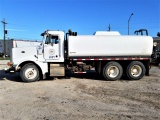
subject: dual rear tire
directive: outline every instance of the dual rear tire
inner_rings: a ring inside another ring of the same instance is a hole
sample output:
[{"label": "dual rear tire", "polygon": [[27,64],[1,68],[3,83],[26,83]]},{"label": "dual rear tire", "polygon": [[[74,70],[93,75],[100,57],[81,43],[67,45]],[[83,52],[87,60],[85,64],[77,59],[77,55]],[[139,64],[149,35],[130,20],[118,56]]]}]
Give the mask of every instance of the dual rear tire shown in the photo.
[{"label": "dual rear tire", "polygon": [[[123,69],[121,65],[117,62],[108,62],[103,68],[102,73],[103,77],[107,80],[118,80],[122,77],[123,73]],[[128,65],[126,69],[125,74],[126,75],[128,79],[133,80],[138,80],[142,78],[145,74],[146,73],[146,69],[144,65],[141,62],[137,61],[133,61],[129,64]]]},{"label": "dual rear tire", "polygon": [[123,73],[123,69],[119,63],[115,62],[108,62],[104,67],[102,73],[103,71],[103,77],[107,80],[116,80],[120,79]]},{"label": "dual rear tire", "polygon": [[134,80],[138,80],[142,78],[145,74],[146,72],[146,68],[145,67],[141,62],[137,61],[132,61],[134,62],[131,62],[128,66],[126,70],[126,74],[129,79]]}]

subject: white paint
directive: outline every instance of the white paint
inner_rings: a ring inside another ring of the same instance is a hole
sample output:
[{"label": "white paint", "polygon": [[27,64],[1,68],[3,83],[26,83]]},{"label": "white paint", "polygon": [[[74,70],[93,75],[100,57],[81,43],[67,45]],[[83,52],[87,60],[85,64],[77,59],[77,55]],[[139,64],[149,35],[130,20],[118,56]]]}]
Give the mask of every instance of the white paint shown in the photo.
[{"label": "white paint", "polygon": [[[68,55],[69,57],[86,56],[150,56],[152,53],[153,44],[153,40],[152,37],[146,36],[117,36],[119,35],[111,36],[103,36],[97,35],[99,36],[95,36],[91,35],[93,36],[69,36],[68,45]],[[73,54],[70,54],[71,53]]]},{"label": "white paint", "polygon": [[122,35],[117,31],[96,31],[94,35]]}]

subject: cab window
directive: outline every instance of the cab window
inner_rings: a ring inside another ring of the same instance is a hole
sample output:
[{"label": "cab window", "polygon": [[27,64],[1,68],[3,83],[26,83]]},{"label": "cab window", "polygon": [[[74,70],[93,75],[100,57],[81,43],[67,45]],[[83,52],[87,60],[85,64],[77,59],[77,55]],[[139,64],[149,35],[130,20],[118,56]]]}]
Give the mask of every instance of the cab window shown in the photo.
[{"label": "cab window", "polygon": [[45,44],[58,44],[59,42],[59,38],[58,40],[59,37],[58,36],[48,35],[46,38]]}]

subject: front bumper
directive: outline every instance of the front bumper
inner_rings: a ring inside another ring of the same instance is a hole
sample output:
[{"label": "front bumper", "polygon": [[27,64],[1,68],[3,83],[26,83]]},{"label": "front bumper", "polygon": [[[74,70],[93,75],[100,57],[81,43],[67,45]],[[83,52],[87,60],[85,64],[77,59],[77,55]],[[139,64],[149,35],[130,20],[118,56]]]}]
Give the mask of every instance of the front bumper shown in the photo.
[{"label": "front bumper", "polygon": [[7,73],[12,73],[16,72],[15,67],[11,66],[12,67],[5,67],[4,69],[6,74]]}]

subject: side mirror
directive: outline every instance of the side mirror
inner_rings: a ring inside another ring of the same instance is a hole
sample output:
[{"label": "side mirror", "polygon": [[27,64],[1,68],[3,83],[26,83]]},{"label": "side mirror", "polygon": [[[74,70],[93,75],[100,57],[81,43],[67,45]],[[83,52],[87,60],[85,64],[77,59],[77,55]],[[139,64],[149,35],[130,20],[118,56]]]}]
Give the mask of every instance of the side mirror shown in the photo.
[{"label": "side mirror", "polygon": [[41,36],[44,36],[44,33],[41,33]]},{"label": "side mirror", "polygon": [[58,44],[59,42],[59,40],[55,40],[55,44]]}]

